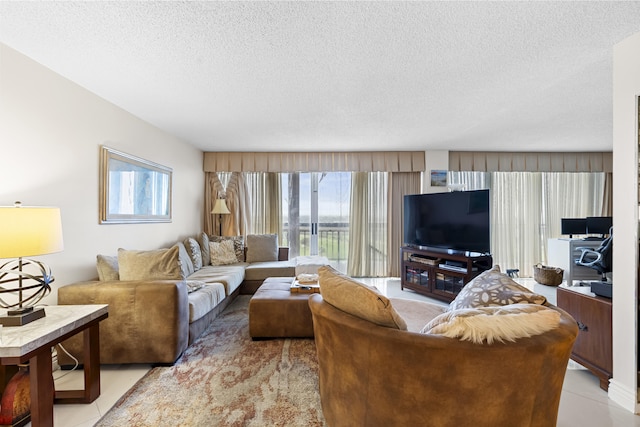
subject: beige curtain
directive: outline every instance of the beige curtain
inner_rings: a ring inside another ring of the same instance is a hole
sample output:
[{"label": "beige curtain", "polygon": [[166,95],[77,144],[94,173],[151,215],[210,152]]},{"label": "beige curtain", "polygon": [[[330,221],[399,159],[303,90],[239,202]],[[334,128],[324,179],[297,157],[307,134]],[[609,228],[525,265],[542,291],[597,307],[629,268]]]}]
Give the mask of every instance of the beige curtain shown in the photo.
[{"label": "beige curtain", "polygon": [[248,192],[251,196],[249,232],[253,234],[278,234],[280,242],[283,245],[282,220],[282,205],[281,182],[280,173],[275,173],[249,172],[243,174],[245,178]]},{"label": "beige curtain", "polygon": [[540,259],[546,263],[547,257],[548,239],[561,237],[561,218],[583,218],[589,216],[599,216],[605,211],[606,183],[606,173],[543,173],[543,191],[542,196],[544,209],[543,213],[544,223],[541,231],[542,237],[542,245]]},{"label": "beige curtain", "polygon": [[387,258],[387,276],[394,277],[400,277],[400,248],[403,243],[404,195],[419,194],[421,185],[421,172],[394,172],[389,174],[388,180],[387,213],[387,253],[389,254]]},{"label": "beige curtain", "polygon": [[352,175],[349,229],[349,250],[347,266],[347,274],[356,277],[378,277],[387,275],[387,172],[354,172]]},{"label": "beige curtain", "polygon": [[205,172],[205,199],[204,232],[208,235],[217,235],[219,231],[219,222],[218,215],[210,214],[215,204],[216,199],[224,197],[225,190],[216,172]]},{"label": "beige curtain", "polygon": [[205,172],[225,171],[258,172],[331,172],[345,171],[372,172],[378,171],[397,172],[425,171],[425,151],[405,151],[395,152],[388,152],[204,152],[204,168]]},{"label": "beige curtain", "polygon": [[612,152],[586,152],[582,153],[572,152],[463,152],[449,151],[449,171],[458,171],[499,172],[612,172],[613,160]]},{"label": "beige curtain", "polygon": [[605,175],[605,180],[603,196],[603,202],[601,216],[613,216],[613,206],[612,202],[613,190],[613,177],[611,172],[607,172]]},{"label": "beige curtain", "polygon": [[492,219],[491,230],[491,248],[494,264],[498,264],[503,271],[513,268],[519,268],[521,276],[532,276],[532,266],[543,261],[543,246],[541,229],[542,219],[542,177],[540,173],[512,172],[493,172],[491,180],[491,215]]},{"label": "beige curtain", "polygon": [[226,189],[226,200],[228,208],[232,214],[223,216],[223,235],[230,236],[236,236],[240,235],[245,236],[248,232],[249,228],[251,199],[243,174],[239,172],[233,172]]},{"label": "beige curtain", "polygon": [[461,184],[465,190],[473,190],[489,188],[491,192],[491,224],[492,236],[491,247],[494,263],[500,265],[502,269],[519,268],[521,277],[532,277],[534,264],[547,262],[547,239],[560,237],[561,218],[574,217],[598,216],[603,209],[603,195],[606,191],[606,173],[600,173],[481,172],[480,172],[449,172],[449,183]]}]

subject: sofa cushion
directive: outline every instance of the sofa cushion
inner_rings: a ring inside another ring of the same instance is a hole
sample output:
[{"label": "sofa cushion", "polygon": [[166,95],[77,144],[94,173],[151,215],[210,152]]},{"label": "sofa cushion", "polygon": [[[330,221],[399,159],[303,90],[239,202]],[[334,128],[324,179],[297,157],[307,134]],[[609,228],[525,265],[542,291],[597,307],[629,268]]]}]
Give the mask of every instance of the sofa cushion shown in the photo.
[{"label": "sofa cushion", "polygon": [[230,294],[238,288],[242,282],[245,276],[245,269],[248,264],[242,263],[219,266],[207,266],[196,272],[187,279],[190,280],[197,280],[209,283],[213,283],[217,282],[222,283],[225,287],[226,296]]},{"label": "sofa cushion", "polygon": [[189,324],[203,317],[219,304],[225,297],[225,286],[221,283],[208,283],[203,285],[200,289],[188,295],[189,307]]},{"label": "sofa cushion", "polygon": [[448,305],[440,302],[430,302],[406,299],[404,298],[389,298],[394,309],[401,317],[407,325],[407,330],[411,332],[420,332],[425,325],[435,318],[443,313],[447,310]]},{"label": "sofa cushion", "polygon": [[429,334],[436,334],[480,344],[484,342],[491,344],[495,341],[514,341],[519,338],[524,338],[542,334],[557,327],[561,317],[559,312],[541,305],[525,303],[497,306],[460,309],[446,312],[438,316],[426,325],[421,332]]},{"label": "sofa cushion", "polygon": [[210,257],[209,244],[210,242],[207,234],[201,231],[196,238],[201,250],[202,258],[202,263],[204,267],[210,265]]},{"label": "sofa cushion", "polygon": [[188,277],[195,272],[194,266],[186,248],[182,242],[178,242],[176,245],[179,250],[179,260],[183,279]]},{"label": "sofa cushion", "polygon": [[218,242],[210,242],[209,245],[210,251],[211,265],[222,265],[233,264],[237,262],[236,255],[233,246],[233,242],[229,240]]},{"label": "sofa cushion", "polygon": [[236,255],[237,262],[245,262],[245,253],[244,240],[243,236],[210,236],[210,242],[214,242],[231,241],[233,244],[234,251]]},{"label": "sofa cushion", "polygon": [[490,306],[496,306],[519,303],[545,304],[546,300],[544,296],[535,293],[513,281],[510,277],[500,271],[500,267],[496,264],[493,268],[482,273],[465,285],[449,306],[449,310]]},{"label": "sofa cushion", "polygon": [[179,248],[175,245],[168,249],[159,249],[146,251],[118,249],[118,259],[120,280],[177,280],[184,279],[179,262]]},{"label": "sofa cushion", "polygon": [[258,235],[247,235],[247,245],[246,261],[250,263],[257,262],[263,262],[278,261],[278,238],[277,234],[262,234]]},{"label": "sofa cushion", "polygon": [[117,256],[97,255],[97,266],[98,276],[100,281],[119,280],[120,278],[119,273],[118,258]]},{"label": "sofa cushion", "polygon": [[187,238],[183,242],[192,262],[194,270],[195,271],[199,270],[203,265],[202,254],[199,243],[193,238]]},{"label": "sofa cushion", "polygon": [[263,280],[269,277],[295,277],[295,261],[291,260],[285,261],[263,262],[250,263],[247,267],[245,273],[245,280],[257,281],[258,280]]},{"label": "sofa cushion", "polygon": [[375,287],[368,286],[342,274],[330,266],[322,266],[318,271],[321,294],[326,302],[347,313],[379,325],[403,330],[407,330],[407,326],[403,318],[396,312],[388,298],[380,293]]}]

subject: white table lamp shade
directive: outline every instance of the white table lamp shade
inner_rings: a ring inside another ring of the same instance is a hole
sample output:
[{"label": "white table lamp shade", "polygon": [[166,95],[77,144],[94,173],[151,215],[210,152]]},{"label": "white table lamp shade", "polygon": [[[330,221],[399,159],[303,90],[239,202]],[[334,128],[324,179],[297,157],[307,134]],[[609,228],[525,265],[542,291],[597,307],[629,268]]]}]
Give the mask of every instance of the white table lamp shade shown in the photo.
[{"label": "white table lamp shade", "polygon": [[0,258],[17,258],[48,254],[63,251],[63,240],[60,209],[51,207],[21,207],[0,207]]}]

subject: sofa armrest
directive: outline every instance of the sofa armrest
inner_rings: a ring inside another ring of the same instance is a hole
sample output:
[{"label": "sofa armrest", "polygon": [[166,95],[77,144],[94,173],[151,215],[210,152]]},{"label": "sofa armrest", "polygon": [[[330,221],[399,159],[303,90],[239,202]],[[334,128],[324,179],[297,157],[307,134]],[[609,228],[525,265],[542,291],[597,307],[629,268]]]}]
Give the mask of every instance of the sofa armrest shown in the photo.
[{"label": "sofa armrest", "polygon": [[[83,282],[65,286],[58,289],[58,304],[65,305],[100,304],[109,304],[109,317],[100,323],[100,361],[105,364],[136,363],[153,363],[172,364],[187,347],[189,331],[189,312],[187,287],[185,281],[169,280],[157,281],[99,281]],[[66,350],[82,361],[82,336],[76,336],[62,343]],[[63,352],[59,352],[60,365],[72,364],[71,360]]]},{"label": "sofa armrest", "polygon": [[278,250],[278,261],[285,261],[289,259],[289,248],[287,247],[279,247]]}]

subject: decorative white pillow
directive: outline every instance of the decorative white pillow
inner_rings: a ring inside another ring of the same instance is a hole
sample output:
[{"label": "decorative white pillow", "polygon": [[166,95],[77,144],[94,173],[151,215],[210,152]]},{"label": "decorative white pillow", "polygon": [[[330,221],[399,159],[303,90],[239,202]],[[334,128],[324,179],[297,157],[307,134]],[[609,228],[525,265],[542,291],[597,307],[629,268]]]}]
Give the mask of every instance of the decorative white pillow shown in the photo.
[{"label": "decorative white pillow", "polygon": [[210,242],[221,242],[227,240],[233,241],[233,244],[237,260],[237,262],[244,262],[245,258],[244,237],[242,236],[210,236],[209,239]]},{"label": "decorative white pillow", "polygon": [[194,270],[195,272],[201,269],[203,265],[202,260],[202,255],[201,251],[200,246],[197,241],[193,238],[188,238],[183,242],[185,246],[193,264]]},{"label": "decorative white pillow", "polygon": [[210,252],[210,257],[211,265],[223,265],[236,263],[237,261],[236,255],[234,249],[233,241],[229,240],[225,240],[220,242],[209,242]]},{"label": "decorative white pillow", "polygon": [[514,281],[508,276],[500,271],[500,267],[496,265],[492,268],[482,273],[467,283],[451,303],[448,309],[449,311],[458,309],[483,307],[490,306],[500,306],[519,303],[542,304],[546,303],[546,298],[542,295],[535,293]]},{"label": "decorative white pillow", "polygon": [[434,318],[422,329],[421,333],[441,335],[452,338],[457,338],[479,344],[485,342],[490,345],[495,341],[504,342],[542,334],[557,327],[560,322],[560,312],[541,305],[524,303],[501,306],[481,307],[448,311]]}]

